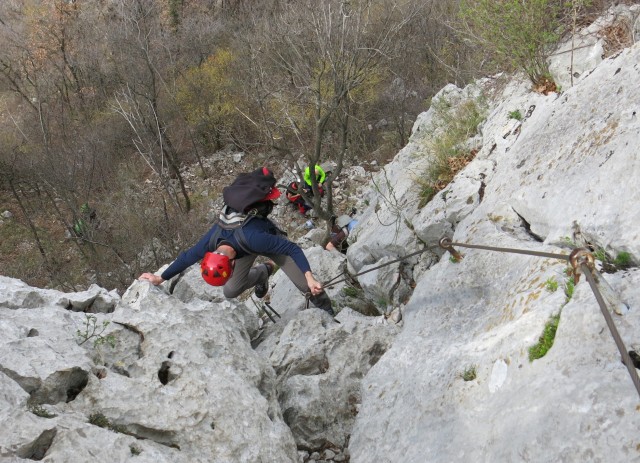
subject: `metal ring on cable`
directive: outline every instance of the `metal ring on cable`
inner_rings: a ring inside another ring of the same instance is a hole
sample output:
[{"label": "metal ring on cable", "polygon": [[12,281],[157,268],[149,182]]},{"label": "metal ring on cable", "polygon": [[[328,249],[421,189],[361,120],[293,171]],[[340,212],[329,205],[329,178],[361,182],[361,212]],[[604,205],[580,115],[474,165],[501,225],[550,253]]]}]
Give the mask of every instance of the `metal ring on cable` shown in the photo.
[{"label": "metal ring on cable", "polygon": [[584,248],[575,248],[570,254],[569,258],[571,265],[575,268],[582,264],[586,264],[590,269],[593,269],[595,265],[595,260],[593,255],[588,249]]},{"label": "metal ring on cable", "polygon": [[446,237],[441,238],[439,242],[440,247],[441,247],[448,250],[451,246],[452,244],[452,240],[449,238],[445,236]]},{"label": "metal ring on cable", "polygon": [[595,267],[595,260],[592,253],[588,249],[584,248],[576,248],[570,253],[569,260],[571,266],[572,266],[574,278],[574,284],[578,284],[580,277],[582,273],[581,265],[585,264],[590,271],[593,271]]}]

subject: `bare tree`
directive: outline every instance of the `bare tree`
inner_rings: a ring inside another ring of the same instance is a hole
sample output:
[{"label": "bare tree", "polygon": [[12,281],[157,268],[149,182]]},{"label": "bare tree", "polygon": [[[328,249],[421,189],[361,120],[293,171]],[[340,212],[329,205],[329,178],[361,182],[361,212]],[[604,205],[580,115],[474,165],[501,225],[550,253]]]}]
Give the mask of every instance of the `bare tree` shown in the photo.
[{"label": "bare tree", "polygon": [[[114,97],[113,110],[122,116],[129,125],[133,135],[132,141],[137,151],[145,162],[157,176],[175,207],[181,211],[181,206],[178,200],[174,189],[167,174],[169,167],[179,171],[175,165],[175,159],[166,155],[167,151],[163,145],[166,139],[162,133],[163,128],[153,106],[147,101],[148,107],[141,107],[142,102],[135,97],[130,89],[126,88]],[[184,183],[182,180],[180,184],[187,199]],[[156,124],[154,133],[150,124]],[[149,113],[153,120],[148,121]]]},{"label": "bare tree", "polygon": [[[166,77],[162,72],[170,72],[173,68],[173,57],[167,45],[171,39],[170,32],[163,23],[161,5],[155,0],[117,0],[119,29],[114,33],[114,44],[119,45],[114,51],[121,66],[120,75],[123,81],[123,87],[119,93],[120,98],[116,103],[117,112],[123,115],[133,130],[138,152],[156,158],[154,164],[161,167],[166,166],[171,176],[177,180],[184,206],[174,196],[173,201],[179,209],[188,212],[192,205],[179,166],[178,154],[172,139],[169,112],[174,103],[167,93]],[[160,168],[159,173],[164,176],[165,170]]]},{"label": "bare tree", "polygon": [[412,2],[369,0],[354,2],[334,0],[297,0],[280,4],[280,14],[256,22],[257,38],[253,42],[251,55],[254,60],[255,90],[262,109],[262,125],[273,147],[293,160],[301,152],[309,169],[331,157],[338,165],[326,183],[327,207],[322,205],[316,179],[312,175],[313,203],[318,216],[328,221],[333,214],[332,197],[332,180],[340,174],[344,162],[352,148],[352,122],[359,104],[372,97],[373,90],[384,74],[385,64],[395,52],[394,38],[414,15],[416,10]]},{"label": "bare tree", "polygon": [[[203,225],[198,215],[185,213],[192,207],[181,170],[183,162],[195,156],[205,171],[197,149],[212,150],[232,142],[249,154],[268,154],[302,169],[333,160],[337,166],[325,185],[326,201],[320,199],[315,181],[311,200],[322,219],[333,215],[333,182],[344,166],[375,149],[382,138],[395,140],[392,150],[406,143],[412,120],[428,96],[464,66],[450,36],[445,36],[447,16],[459,0],[265,0],[101,0],[90,2],[55,0],[8,0],[0,2],[0,88],[3,103],[0,160],[7,168],[2,187],[19,203],[33,225],[24,235],[33,234],[33,249],[40,243],[52,270],[65,271],[39,225],[45,218],[58,231],[71,230],[84,202],[97,208],[102,225],[89,236],[73,240],[73,255],[81,257],[84,275],[95,274],[98,282],[107,282],[111,272],[124,284],[142,262],[141,251],[154,236],[153,253],[190,241]],[[148,194],[156,185],[139,182],[151,173],[159,179],[161,194]],[[383,119],[391,122],[380,129],[367,130]],[[215,60],[228,50],[230,60]]]}]

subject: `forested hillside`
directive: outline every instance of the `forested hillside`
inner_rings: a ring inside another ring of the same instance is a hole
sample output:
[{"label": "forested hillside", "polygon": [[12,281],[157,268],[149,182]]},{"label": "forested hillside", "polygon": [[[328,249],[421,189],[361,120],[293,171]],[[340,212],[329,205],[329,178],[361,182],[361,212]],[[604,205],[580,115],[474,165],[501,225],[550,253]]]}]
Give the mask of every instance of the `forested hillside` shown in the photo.
[{"label": "forested hillside", "polygon": [[[415,116],[429,107],[430,98],[449,81],[461,85],[477,77],[502,71],[524,70],[539,91],[557,89],[546,66],[550,46],[615,3],[607,0],[535,0],[528,2],[473,0],[263,0],[6,0],[0,3],[0,213],[0,272],[35,285],[79,290],[92,281],[106,288],[124,288],[143,270],[155,269],[179,248],[193,241],[208,225],[208,214],[219,191],[238,171],[268,163],[277,172],[328,161],[335,162],[334,179],[344,167],[370,159],[386,160],[406,144]],[[321,219],[332,215],[331,185],[328,181],[328,202],[315,204]],[[625,42],[624,27],[614,31]]]}]

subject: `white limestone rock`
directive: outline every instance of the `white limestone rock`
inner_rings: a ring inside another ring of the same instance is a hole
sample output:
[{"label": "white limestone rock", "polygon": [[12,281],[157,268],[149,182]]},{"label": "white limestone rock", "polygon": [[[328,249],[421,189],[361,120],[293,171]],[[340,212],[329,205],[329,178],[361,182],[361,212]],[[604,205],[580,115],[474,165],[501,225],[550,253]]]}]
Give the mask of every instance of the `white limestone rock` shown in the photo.
[{"label": "white limestone rock", "polygon": [[279,397],[285,420],[292,430],[298,445],[304,448],[319,448],[326,444],[343,447],[347,442],[360,399],[360,380],[379,359],[389,347],[398,330],[395,326],[375,324],[374,319],[347,315],[347,308],[344,317],[350,319],[352,323],[328,323],[320,311],[303,311],[288,324],[280,337],[280,342],[270,357],[278,375]]},{"label": "white limestone rock", "polygon": [[[640,423],[637,411],[637,393],[584,276],[567,305],[564,290],[566,261],[461,248],[465,258],[457,264],[444,259],[421,274],[403,317],[404,327],[392,346],[363,380],[363,401],[350,439],[351,462],[380,460],[410,462],[481,461],[626,461],[637,458],[635,431]],[[640,172],[634,141],[640,133],[634,112],[640,104],[639,77],[640,47],[636,44],[598,67],[561,95],[529,96],[518,89],[502,98],[483,127],[484,144],[476,161],[460,172],[450,187],[454,191],[468,172],[479,172],[478,163],[493,162],[486,175],[483,199],[473,203],[454,226],[453,241],[543,251],[561,255],[570,251],[566,238],[579,238],[614,255],[623,249],[636,260],[640,254],[637,226],[640,221],[640,193],[633,180]],[[602,276],[631,308],[640,296],[637,286],[640,273],[635,269]],[[551,315],[562,313],[553,348],[541,359],[529,362],[528,349],[537,341]],[[634,309],[613,318],[628,348],[636,348],[640,320]],[[535,110],[522,124],[518,134],[503,135],[508,108],[534,106]],[[470,366],[477,368],[476,380],[464,381],[461,374]],[[551,293],[545,285],[551,278],[559,282],[560,289]]]}]

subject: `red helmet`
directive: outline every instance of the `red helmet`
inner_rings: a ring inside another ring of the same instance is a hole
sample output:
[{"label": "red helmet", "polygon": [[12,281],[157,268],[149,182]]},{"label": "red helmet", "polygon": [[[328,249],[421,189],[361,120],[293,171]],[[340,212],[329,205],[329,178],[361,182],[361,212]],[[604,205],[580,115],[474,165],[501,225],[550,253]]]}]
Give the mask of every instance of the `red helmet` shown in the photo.
[{"label": "red helmet", "polygon": [[223,286],[230,278],[233,272],[233,268],[232,263],[228,256],[217,252],[207,252],[201,262],[201,273],[204,280],[209,284],[215,286]]},{"label": "red helmet", "polygon": [[279,198],[281,194],[280,190],[276,187],[274,185],[269,192],[261,201],[265,201],[272,200]]},{"label": "red helmet", "polygon": [[275,185],[275,179],[274,174],[266,167],[262,167],[262,173],[264,176],[273,178],[274,187],[273,185],[270,190],[267,194],[261,201],[267,201],[276,199],[280,197],[281,193]]}]

